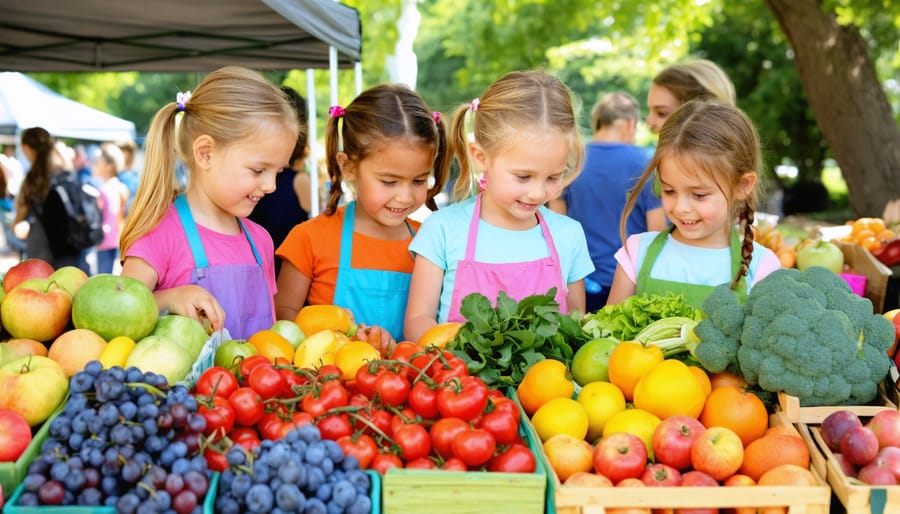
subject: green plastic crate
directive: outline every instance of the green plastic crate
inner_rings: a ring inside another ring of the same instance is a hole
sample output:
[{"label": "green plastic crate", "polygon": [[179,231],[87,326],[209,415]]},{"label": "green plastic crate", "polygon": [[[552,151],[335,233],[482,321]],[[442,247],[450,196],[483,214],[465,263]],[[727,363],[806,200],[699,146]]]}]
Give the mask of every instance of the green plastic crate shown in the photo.
[{"label": "green plastic crate", "polygon": [[[116,514],[116,509],[113,507],[101,506],[79,506],[75,505],[67,506],[42,506],[38,507],[18,506],[16,504],[24,489],[24,485],[20,484],[13,495],[3,507],[2,514]],[[208,491],[204,499],[203,506],[203,510],[204,514],[213,514],[214,510],[214,505],[217,492],[220,474],[216,472],[211,475]]]},{"label": "green plastic crate", "polygon": [[46,421],[34,435],[30,443],[20,457],[14,462],[8,462],[0,463],[0,482],[5,496],[9,497],[16,489],[22,481],[27,473],[27,469],[31,462],[40,455],[40,451],[44,441],[48,438],[50,423],[56,416],[55,414]]}]

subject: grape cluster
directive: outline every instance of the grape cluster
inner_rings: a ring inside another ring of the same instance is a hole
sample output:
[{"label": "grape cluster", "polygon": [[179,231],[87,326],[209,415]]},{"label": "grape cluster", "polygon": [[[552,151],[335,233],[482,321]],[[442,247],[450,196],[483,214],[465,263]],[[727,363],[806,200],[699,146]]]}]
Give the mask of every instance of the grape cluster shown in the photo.
[{"label": "grape cluster", "polygon": [[291,512],[364,514],[371,511],[370,484],[368,475],[360,469],[356,458],[344,455],[342,450],[334,441],[322,440],[319,430],[314,425],[305,425],[288,433],[284,439],[276,441],[266,440],[250,453],[237,445],[225,454],[230,467],[221,474],[220,491],[215,504],[216,512],[230,514],[249,512],[278,514]]},{"label": "grape cluster", "polygon": [[183,385],[168,387],[165,377],[152,373],[144,373],[136,367],[103,369],[99,361],[92,361],[70,379],[70,397],[63,410],[50,422],[49,436],[43,445],[41,455],[29,466],[19,504],[24,506],[65,505],[112,506],[120,513],[173,512],[180,514],[202,512],[202,501],[209,487],[206,459],[199,453],[205,420],[197,411],[197,402]]}]

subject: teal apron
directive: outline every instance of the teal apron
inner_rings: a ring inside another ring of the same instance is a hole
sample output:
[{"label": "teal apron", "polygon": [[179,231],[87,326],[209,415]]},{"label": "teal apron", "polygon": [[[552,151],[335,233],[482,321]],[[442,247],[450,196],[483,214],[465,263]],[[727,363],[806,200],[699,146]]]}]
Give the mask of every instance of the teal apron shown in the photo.
[{"label": "teal apron", "polygon": [[[349,309],[353,313],[356,322],[368,325],[377,325],[387,330],[396,341],[402,341],[404,319],[411,277],[411,273],[384,270],[356,269],[351,267],[352,247],[355,217],[355,201],[348,203],[345,209],[340,245],[340,253],[338,273],[333,300],[333,304]],[[407,223],[410,234],[415,235],[412,227]]]},{"label": "teal apron", "polygon": [[191,283],[202,287],[212,295],[221,305],[225,313],[225,327],[232,339],[246,339],[259,330],[271,328],[274,322],[272,299],[263,270],[262,261],[252,238],[241,221],[237,220],[247,240],[256,259],[256,263],[226,264],[210,266],[189,206],[183,194],[175,199],[175,205],[190,246],[195,267],[192,271]]},{"label": "teal apron", "polygon": [[[637,275],[636,294],[651,294],[664,295],[668,293],[684,294],[687,303],[697,308],[701,308],[703,302],[716,286],[699,285],[653,278],[649,275],[669,235],[674,230],[674,226],[670,226],[667,230],[660,232],[650,244]],[[742,265],[741,245],[734,230],[732,230],[730,247],[731,251],[731,277],[735,277]],[[746,274],[740,280],[735,290],[742,302],[745,298],[747,293]]]}]

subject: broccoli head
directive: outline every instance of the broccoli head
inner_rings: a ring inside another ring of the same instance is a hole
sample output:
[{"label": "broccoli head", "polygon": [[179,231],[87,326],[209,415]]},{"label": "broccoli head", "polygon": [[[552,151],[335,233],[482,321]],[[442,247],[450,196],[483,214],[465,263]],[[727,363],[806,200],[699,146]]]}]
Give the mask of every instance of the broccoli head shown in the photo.
[{"label": "broccoli head", "polygon": [[737,296],[727,285],[722,285],[715,288],[705,300],[702,307],[706,315],[706,319],[700,321],[694,328],[694,333],[699,340],[691,352],[706,370],[713,372],[723,371],[736,362],[737,352],[744,319],[744,309]]}]

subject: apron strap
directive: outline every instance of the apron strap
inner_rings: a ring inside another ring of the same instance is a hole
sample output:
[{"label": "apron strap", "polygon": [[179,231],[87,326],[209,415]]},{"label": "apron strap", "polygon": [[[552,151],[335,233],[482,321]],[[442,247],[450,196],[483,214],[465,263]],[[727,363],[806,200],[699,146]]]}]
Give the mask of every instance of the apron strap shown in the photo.
[{"label": "apron strap", "polygon": [[474,261],[475,247],[477,239],[478,224],[480,219],[480,214],[481,202],[483,193],[479,193],[476,197],[472,219],[471,218],[467,239],[465,255],[465,260],[470,261]]},{"label": "apron strap", "polygon": [[251,235],[239,218],[237,221],[241,229],[249,243],[254,256],[257,263],[261,268],[263,264],[261,257],[258,251],[254,241]]},{"label": "apron strap", "polygon": [[[349,269],[351,265],[352,251],[352,244],[355,221],[355,206],[356,202],[355,200],[348,203],[345,208],[344,215],[344,220],[342,224],[341,233],[339,259],[339,269],[344,268]],[[404,221],[412,237],[415,236],[415,231],[408,221]]]},{"label": "apron strap", "polygon": [[[195,265],[198,270],[198,276],[203,276],[202,269],[209,268],[209,263],[195,222],[192,216],[189,205],[184,194],[182,194],[176,197],[175,202],[176,209],[189,243]],[[262,260],[260,255],[251,235],[241,220],[236,218],[236,220],[249,243],[257,264],[262,267]]]}]

